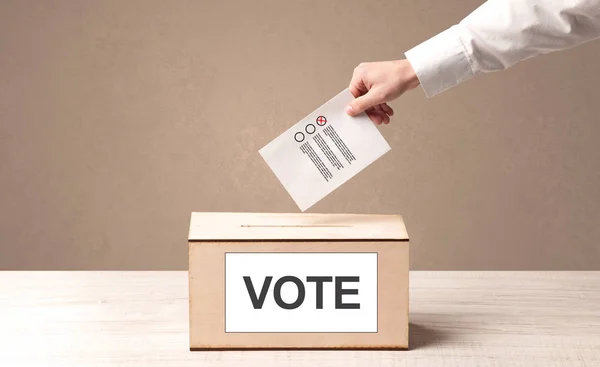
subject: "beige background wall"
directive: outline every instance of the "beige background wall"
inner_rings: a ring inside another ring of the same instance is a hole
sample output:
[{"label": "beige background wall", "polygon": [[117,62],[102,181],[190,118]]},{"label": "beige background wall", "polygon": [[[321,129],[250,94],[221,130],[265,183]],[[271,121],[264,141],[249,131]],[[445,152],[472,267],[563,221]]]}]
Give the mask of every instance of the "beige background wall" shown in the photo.
[{"label": "beige background wall", "polygon": [[[297,208],[257,154],[258,149],[346,86],[355,65],[362,61],[402,58],[404,51],[463,18],[482,1],[473,0],[444,0],[184,1],[43,1],[3,0],[0,4],[0,269],[185,269],[187,264],[186,239],[190,211],[234,211],[297,212]],[[380,129],[392,146],[392,151],[310,210],[316,212],[398,213],[405,217],[412,240],[412,269],[600,269],[600,41],[523,63],[506,72],[482,76],[428,101],[418,89],[391,105],[398,111],[392,124]]]}]

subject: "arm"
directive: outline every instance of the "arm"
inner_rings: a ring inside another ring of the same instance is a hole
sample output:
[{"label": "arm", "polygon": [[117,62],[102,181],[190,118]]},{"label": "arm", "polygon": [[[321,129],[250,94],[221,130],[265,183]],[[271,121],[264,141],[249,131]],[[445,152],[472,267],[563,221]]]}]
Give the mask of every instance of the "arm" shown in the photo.
[{"label": "arm", "polygon": [[413,67],[427,96],[430,97],[469,79],[477,74],[504,70],[519,62],[538,55],[566,49],[600,37],[600,0],[488,0],[458,24],[406,52],[406,56]]},{"label": "arm", "polygon": [[361,64],[355,70],[349,89],[356,98],[347,108],[347,114],[354,115],[366,111],[375,123],[388,122],[392,113],[381,113],[391,109],[385,104],[421,84],[427,97],[432,97],[481,73],[504,70],[519,62],[541,54],[567,49],[600,37],[600,0],[488,0],[459,23],[406,52],[404,60]]}]

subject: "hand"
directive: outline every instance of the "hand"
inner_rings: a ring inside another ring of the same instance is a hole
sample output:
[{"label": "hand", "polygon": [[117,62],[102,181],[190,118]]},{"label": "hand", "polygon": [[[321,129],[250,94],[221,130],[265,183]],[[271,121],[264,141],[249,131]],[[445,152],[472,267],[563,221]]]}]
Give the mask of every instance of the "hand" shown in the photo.
[{"label": "hand", "polygon": [[393,109],[386,103],[399,97],[407,91],[415,88],[419,85],[419,81],[413,69],[408,60],[362,63],[354,70],[353,76],[350,84],[349,89],[356,99],[351,102],[346,108],[346,113],[352,116],[365,112],[374,123],[378,125],[382,123],[389,124],[390,118],[394,113]]}]

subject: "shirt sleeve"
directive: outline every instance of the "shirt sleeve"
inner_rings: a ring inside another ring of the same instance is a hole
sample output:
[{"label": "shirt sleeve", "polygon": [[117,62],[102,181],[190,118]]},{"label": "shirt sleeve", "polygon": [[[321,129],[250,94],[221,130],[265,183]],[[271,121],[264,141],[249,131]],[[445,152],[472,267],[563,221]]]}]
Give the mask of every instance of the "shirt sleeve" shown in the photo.
[{"label": "shirt sleeve", "polygon": [[600,37],[600,0],[488,0],[459,23],[411,49],[404,54],[411,64],[427,97],[432,97],[481,73],[504,70],[519,62],[541,54],[567,49]]}]

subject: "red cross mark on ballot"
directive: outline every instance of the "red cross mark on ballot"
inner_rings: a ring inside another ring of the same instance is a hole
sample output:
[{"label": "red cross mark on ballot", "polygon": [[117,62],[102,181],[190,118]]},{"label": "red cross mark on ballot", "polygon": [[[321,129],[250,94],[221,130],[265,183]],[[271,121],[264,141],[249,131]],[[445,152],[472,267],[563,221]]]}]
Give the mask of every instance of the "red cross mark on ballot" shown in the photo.
[{"label": "red cross mark on ballot", "polygon": [[326,117],[322,116],[318,116],[320,117],[317,117],[316,121],[319,126],[323,126],[325,125],[327,121]]}]

